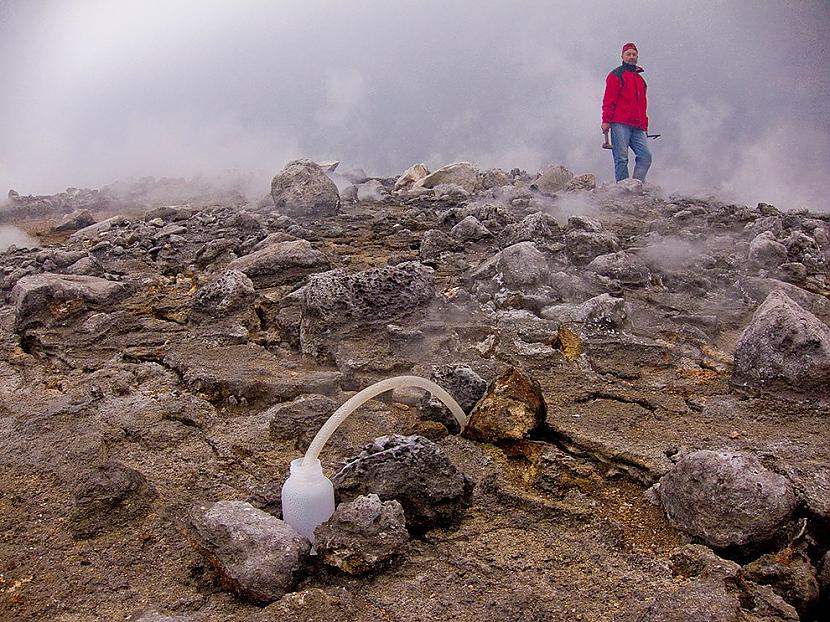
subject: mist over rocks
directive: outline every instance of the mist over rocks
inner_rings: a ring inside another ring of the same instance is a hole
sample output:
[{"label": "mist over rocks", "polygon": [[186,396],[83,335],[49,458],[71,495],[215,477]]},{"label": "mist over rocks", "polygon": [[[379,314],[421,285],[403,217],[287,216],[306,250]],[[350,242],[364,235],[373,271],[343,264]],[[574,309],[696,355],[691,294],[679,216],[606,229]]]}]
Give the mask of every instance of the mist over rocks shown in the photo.
[{"label": "mist over rocks", "polygon": [[[0,253],[0,520],[10,528],[0,553],[16,564],[5,571],[1,605],[23,620],[161,611],[181,617],[244,620],[288,612],[299,619],[335,613],[344,619],[375,620],[378,603],[416,618],[505,619],[636,616],[664,619],[687,609],[709,617],[792,619],[817,598],[826,603],[828,461],[822,345],[830,318],[827,215],[729,203],[708,195],[671,194],[651,184],[602,184],[554,164],[539,172],[480,168],[460,161],[433,171],[417,166],[393,178],[325,170],[298,160],[296,180],[283,179],[285,195],[310,199],[304,210],[278,209],[266,186],[159,179],[119,183],[91,192],[37,198],[30,210],[5,211],[3,217],[38,238],[39,248],[8,247]],[[272,577],[266,531],[250,526],[279,520],[280,488],[289,468],[337,406],[374,381],[404,373],[433,378],[457,398],[474,423],[463,433],[442,405],[420,391],[400,389],[365,403],[339,428],[319,457],[345,503],[364,496],[333,538],[334,569],[292,546],[291,573]],[[226,507],[193,547],[181,538],[180,519],[198,507],[204,516],[215,503],[240,503],[264,513],[251,523]],[[381,519],[398,502],[415,537],[400,548],[382,534],[403,535],[398,518]],[[53,227],[83,204],[96,222],[74,232]],[[749,518],[728,509],[745,497],[757,508]],[[704,452],[742,457],[722,463],[690,459]],[[350,555],[369,578],[336,569]],[[660,480],[661,503],[653,506],[644,492]],[[275,579],[262,599],[257,581]],[[234,549],[225,566],[210,561]],[[249,599],[277,602],[256,610]],[[401,557],[401,564],[386,565],[387,553]]]}]

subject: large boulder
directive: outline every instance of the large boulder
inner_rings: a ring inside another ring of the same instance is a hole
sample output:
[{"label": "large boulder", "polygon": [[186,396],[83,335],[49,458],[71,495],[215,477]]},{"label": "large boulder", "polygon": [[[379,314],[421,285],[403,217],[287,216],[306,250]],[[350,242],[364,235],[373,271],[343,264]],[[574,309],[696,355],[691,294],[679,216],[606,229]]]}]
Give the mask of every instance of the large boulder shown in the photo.
[{"label": "large boulder", "polygon": [[824,395],[830,393],[830,328],[796,303],[781,291],[773,291],[755,312],[751,321],[738,340],[735,353],[732,380],[734,384],[773,390],[781,390],[799,392],[818,392]]},{"label": "large boulder", "polygon": [[128,294],[131,290],[128,285],[92,276],[76,275],[64,275],[49,273],[43,273],[24,277],[18,280],[11,293],[11,298],[15,306],[15,330],[19,332],[34,325],[66,320],[82,311],[109,308]]},{"label": "large boulder", "polygon": [[530,241],[542,246],[548,246],[561,239],[562,233],[557,221],[551,215],[541,212],[535,212],[524,217],[520,222],[511,224],[504,228],[499,237],[503,245],[507,246],[521,242]]},{"label": "large boulder", "polygon": [[340,207],[340,196],[336,185],[328,177],[319,165],[307,159],[290,161],[283,170],[273,178],[271,185],[271,193],[277,212],[293,217],[323,217],[337,214]]},{"label": "large boulder", "polygon": [[474,166],[467,162],[456,162],[442,167],[415,182],[414,187],[433,188],[440,185],[453,185],[458,186],[468,193],[473,193],[481,188],[481,176],[478,170]]},{"label": "large boulder", "polygon": [[626,251],[617,251],[619,252],[600,255],[589,262],[585,269],[616,280],[625,286],[634,287],[649,285],[651,274],[648,268],[642,260],[634,254]]},{"label": "large boulder", "polygon": [[254,252],[236,259],[228,264],[227,269],[241,272],[246,274],[257,288],[265,288],[294,283],[298,282],[310,274],[321,272],[329,269],[330,265],[325,255],[319,251],[315,250],[307,240],[301,239],[290,241],[278,242]]},{"label": "large boulder", "polygon": [[95,224],[95,219],[89,210],[76,210],[62,218],[60,222],[54,228],[55,231],[76,231]]},{"label": "large boulder", "polygon": [[429,175],[429,172],[426,166],[422,163],[411,166],[396,181],[394,187],[394,191],[403,191],[411,189],[414,184],[420,181]]},{"label": "large boulder", "polygon": [[787,261],[787,247],[777,241],[771,232],[765,231],[754,238],[750,244],[748,254],[748,258],[751,263],[763,268],[772,269]]},{"label": "large boulder", "polygon": [[187,525],[186,533],[195,546],[209,561],[219,574],[223,587],[245,598],[262,603],[272,602],[280,598],[288,591],[305,562],[311,549],[310,543],[285,522],[245,502],[237,501],[220,501],[208,506],[199,507],[192,512]]},{"label": "large boulder", "polygon": [[477,281],[494,279],[497,283],[507,287],[520,289],[531,287],[537,287],[546,283],[549,277],[550,272],[546,258],[536,247],[533,242],[526,241],[511,245],[485,261],[472,272],[471,278]]},{"label": "large boulder", "polygon": [[364,448],[360,454],[346,461],[345,466],[331,479],[340,501],[349,501],[361,495],[374,493],[383,501],[395,499],[403,505],[408,529],[418,531],[454,523],[472,499],[473,482],[467,475],[459,471],[449,460],[438,445],[420,436],[389,435],[378,438]]},{"label": "large boulder", "polygon": [[365,327],[378,322],[386,322],[409,314],[427,305],[434,299],[433,270],[418,262],[406,262],[393,266],[388,266],[351,274],[339,269],[312,276],[304,290],[305,297],[300,330],[300,343],[304,354],[318,355],[323,351],[323,344],[331,336],[337,336],[340,330]]},{"label": "large boulder", "polygon": [[604,254],[616,252],[620,250],[617,239],[613,234],[606,232],[598,220],[586,217],[574,216],[569,218],[568,225],[568,230],[565,236],[566,252],[570,260],[576,265],[583,265],[588,263],[596,257]]},{"label": "large boulder", "polygon": [[330,519],[315,529],[315,549],[324,563],[340,569],[349,574],[363,574],[380,568],[401,553],[409,538],[406,528],[403,508],[397,500],[381,501],[377,495],[371,494],[365,496],[359,496],[350,502],[340,504]]},{"label": "large boulder", "polygon": [[550,166],[541,173],[539,177],[533,182],[533,186],[541,192],[547,194],[552,195],[565,189],[567,185],[574,177],[573,173],[563,166]]},{"label": "large boulder", "polygon": [[701,450],[683,456],[669,472],[661,478],[659,489],[661,500],[669,521],[676,527],[700,539],[709,546],[716,548],[726,548],[758,545],[770,540],[790,517],[796,506],[796,498],[791,485],[787,479],[767,469],[753,455],[723,451]]}]

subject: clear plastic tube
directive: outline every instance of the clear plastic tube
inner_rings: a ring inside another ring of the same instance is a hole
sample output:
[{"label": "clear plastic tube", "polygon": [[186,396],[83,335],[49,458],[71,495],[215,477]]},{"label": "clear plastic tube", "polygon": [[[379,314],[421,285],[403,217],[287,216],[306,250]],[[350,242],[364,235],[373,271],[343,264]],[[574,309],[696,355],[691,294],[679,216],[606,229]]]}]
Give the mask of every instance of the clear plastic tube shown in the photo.
[{"label": "clear plastic tube", "polygon": [[320,429],[312,441],[304,457],[302,465],[310,467],[317,461],[320,453],[326,443],[337,428],[352,412],[365,402],[389,390],[406,387],[417,387],[427,391],[440,400],[449,408],[463,430],[467,421],[467,417],[454,398],[436,383],[417,376],[399,376],[380,381],[362,390],[348,400],[335,411]]}]

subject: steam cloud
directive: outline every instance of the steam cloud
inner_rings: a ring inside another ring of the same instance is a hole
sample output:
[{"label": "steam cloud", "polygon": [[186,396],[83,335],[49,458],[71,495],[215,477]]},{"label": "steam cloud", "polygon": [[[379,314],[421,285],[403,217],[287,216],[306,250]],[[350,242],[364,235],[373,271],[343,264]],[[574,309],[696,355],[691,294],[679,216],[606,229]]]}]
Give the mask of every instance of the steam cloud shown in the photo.
[{"label": "steam cloud", "polygon": [[98,187],[126,177],[211,175],[226,169],[258,171],[260,192],[267,193],[269,177],[293,157],[337,159],[377,175],[393,175],[422,160],[432,168],[456,160],[535,171],[552,162],[611,180],[611,156],[600,148],[600,102],[606,73],[618,63],[622,42],[636,40],[649,89],[651,130],[664,136],[651,144],[656,159],[649,179],[668,191],[713,191],[741,202],[767,201],[784,208],[828,209],[824,189],[830,179],[829,50],[830,6],[825,2],[642,3],[621,8],[613,1],[503,3],[495,0],[453,2],[385,0],[345,3],[301,0],[224,2],[67,0],[59,3],[0,3],[0,74],[5,78],[0,100],[0,193],[13,187],[22,193],[52,193],[70,186]]}]

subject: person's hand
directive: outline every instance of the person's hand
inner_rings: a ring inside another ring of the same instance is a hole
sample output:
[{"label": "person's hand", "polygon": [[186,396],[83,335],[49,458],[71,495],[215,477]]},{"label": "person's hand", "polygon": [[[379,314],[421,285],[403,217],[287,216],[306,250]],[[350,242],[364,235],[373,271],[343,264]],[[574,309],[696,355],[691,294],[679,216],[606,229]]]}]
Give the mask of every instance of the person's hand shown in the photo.
[{"label": "person's hand", "polygon": [[610,123],[602,123],[601,125],[602,133],[604,133],[610,130]]}]

